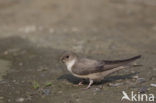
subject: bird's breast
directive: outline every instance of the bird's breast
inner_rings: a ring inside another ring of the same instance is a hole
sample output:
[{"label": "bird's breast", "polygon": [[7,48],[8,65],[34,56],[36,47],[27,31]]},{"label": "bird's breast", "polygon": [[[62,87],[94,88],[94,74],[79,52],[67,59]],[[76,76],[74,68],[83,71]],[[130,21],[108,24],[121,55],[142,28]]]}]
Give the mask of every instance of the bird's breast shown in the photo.
[{"label": "bird's breast", "polygon": [[67,66],[67,70],[70,72],[72,72],[72,68],[75,63],[75,60],[73,60],[71,61],[66,64]]}]

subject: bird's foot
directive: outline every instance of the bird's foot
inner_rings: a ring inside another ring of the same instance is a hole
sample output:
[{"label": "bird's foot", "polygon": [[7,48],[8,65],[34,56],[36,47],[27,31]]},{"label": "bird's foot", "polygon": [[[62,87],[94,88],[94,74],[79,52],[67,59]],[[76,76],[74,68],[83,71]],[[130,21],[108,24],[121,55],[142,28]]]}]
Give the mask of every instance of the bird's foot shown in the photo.
[{"label": "bird's foot", "polygon": [[81,82],[78,83],[78,86],[84,85],[83,84],[82,80]]},{"label": "bird's foot", "polygon": [[77,84],[73,86],[79,86],[83,85],[83,81],[82,81]]},{"label": "bird's foot", "polygon": [[93,80],[89,80],[89,85],[85,88],[84,89],[86,90],[90,88],[93,83]]},{"label": "bird's foot", "polygon": [[85,90],[86,90],[90,88],[92,86],[88,86],[85,88],[82,89]]}]

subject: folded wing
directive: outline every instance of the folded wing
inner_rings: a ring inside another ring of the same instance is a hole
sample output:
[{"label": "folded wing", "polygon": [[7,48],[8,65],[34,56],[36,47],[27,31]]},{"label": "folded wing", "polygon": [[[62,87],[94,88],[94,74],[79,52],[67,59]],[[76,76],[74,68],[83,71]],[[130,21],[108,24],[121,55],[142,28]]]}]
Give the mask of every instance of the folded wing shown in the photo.
[{"label": "folded wing", "polygon": [[110,61],[106,60],[98,61],[89,59],[85,59],[84,57],[84,59],[80,59],[73,67],[72,72],[79,75],[88,75],[88,74],[101,72],[112,69],[117,68],[117,67],[125,65],[141,57],[140,55],[138,56],[136,56],[128,59],[120,60]]}]

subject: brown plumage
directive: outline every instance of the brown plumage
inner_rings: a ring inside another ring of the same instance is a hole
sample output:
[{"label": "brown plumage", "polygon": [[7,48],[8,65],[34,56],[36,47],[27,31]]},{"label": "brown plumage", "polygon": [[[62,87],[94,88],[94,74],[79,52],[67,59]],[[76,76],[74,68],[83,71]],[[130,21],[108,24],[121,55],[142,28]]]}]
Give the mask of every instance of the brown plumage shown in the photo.
[{"label": "brown plumage", "polygon": [[129,59],[122,60],[118,60],[112,61],[104,60],[100,61],[94,60],[83,58],[77,61],[76,62],[73,66],[72,72],[79,75],[88,75],[88,74],[101,72],[109,70],[116,68],[120,66],[122,66],[126,65],[126,64],[131,62],[141,57],[140,55]]},{"label": "brown plumage", "polygon": [[119,60],[110,61],[106,60],[95,60],[86,58],[82,58],[78,57],[75,53],[71,53],[71,52],[69,53],[65,53],[61,58],[62,62],[66,64],[68,70],[75,76],[80,78],[89,79],[90,81],[90,82],[87,88],[89,88],[92,84],[94,79],[95,80],[100,80],[104,78],[106,76],[114,72],[122,69],[125,68],[126,65],[141,57],[140,55],[129,59]]}]

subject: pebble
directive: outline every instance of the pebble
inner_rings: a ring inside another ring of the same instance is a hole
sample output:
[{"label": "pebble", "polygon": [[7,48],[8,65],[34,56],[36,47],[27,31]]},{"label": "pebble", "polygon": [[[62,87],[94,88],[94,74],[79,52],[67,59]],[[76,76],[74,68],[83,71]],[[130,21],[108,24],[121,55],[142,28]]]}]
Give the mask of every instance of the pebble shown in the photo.
[{"label": "pebble", "polygon": [[14,83],[18,81],[14,80],[11,82],[15,82]]},{"label": "pebble", "polygon": [[35,32],[37,28],[36,25],[28,25],[28,26],[20,28],[19,29],[20,32],[30,33],[31,32]]},{"label": "pebble", "polygon": [[6,101],[11,102],[11,100],[9,99]]},{"label": "pebble", "polygon": [[150,86],[155,87],[156,87],[156,84],[152,84],[154,83],[150,84]]},{"label": "pebble", "polygon": [[140,93],[145,93],[148,89],[148,88],[144,86],[138,89],[139,94]]},{"label": "pebble", "polygon": [[20,102],[24,102],[24,98],[20,97],[22,98],[19,98],[15,101]]},{"label": "pebble", "polygon": [[135,79],[138,79],[139,77],[140,76],[136,75],[132,77]]},{"label": "pebble", "polygon": [[95,92],[96,90],[97,92],[101,90],[100,88],[95,88]]},{"label": "pebble", "polygon": [[63,91],[58,91],[59,94],[63,93]]},{"label": "pebble", "polygon": [[80,30],[76,27],[73,27],[72,30],[74,32],[76,32]]},{"label": "pebble", "polygon": [[4,97],[0,97],[0,100],[4,99]]},{"label": "pebble", "polygon": [[43,94],[48,95],[50,94],[50,89],[43,89],[42,93],[43,91]]},{"label": "pebble", "polygon": [[50,33],[54,33],[56,31],[52,28],[50,28],[49,31]]},{"label": "pebble", "polygon": [[109,83],[109,86],[116,87],[124,84],[122,83]]},{"label": "pebble", "polygon": [[8,51],[4,51],[4,55],[8,55]]},{"label": "pebble", "polygon": [[142,83],[146,81],[144,78],[137,78],[136,82],[138,83]]},{"label": "pebble", "polygon": [[156,71],[156,68],[153,68],[154,71]]},{"label": "pebble", "polygon": [[152,28],[152,29],[156,31],[156,26],[155,24]]},{"label": "pebble", "polygon": [[20,61],[19,66],[23,66],[23,63],[21,62]]},{"label": "pebble", "polygon": [[77,102],[81,101],[79,100],[81,99],[76,99]]},{"label": "pebble", "polygon": [[0,84],[4,84],[8,82],[7,81],[1,80],[0,79]]},{"label": "pebble", "polygon": [[49,69],[45,68],[41,68],[36,70],[39,72],[46,71]]}]

